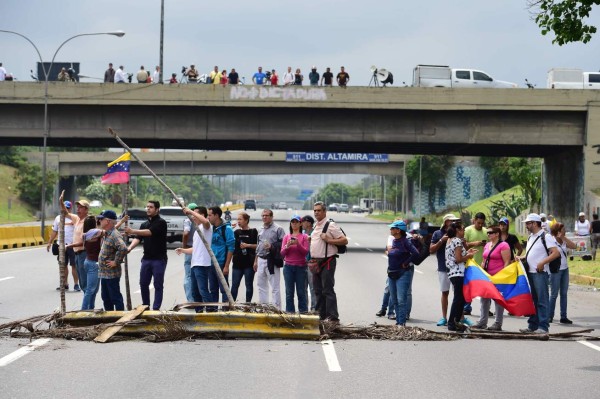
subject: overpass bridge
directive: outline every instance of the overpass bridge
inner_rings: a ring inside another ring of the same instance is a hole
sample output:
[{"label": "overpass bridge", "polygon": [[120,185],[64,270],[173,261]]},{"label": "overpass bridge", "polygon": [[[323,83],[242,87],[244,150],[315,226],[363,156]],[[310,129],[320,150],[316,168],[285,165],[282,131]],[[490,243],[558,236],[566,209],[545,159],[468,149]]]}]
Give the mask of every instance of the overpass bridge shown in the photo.
[{"label": "overpass bridge", "polygon": [[[600,95],[599,91],[575,90],[480,89],[464,90],[440,88],[320,88],[196,85],[76,84],[52,82],[49,89],[50,145],[107,147],[116,145],[106,130],[110,125],[132,147],[266,151],[332,151],[401,154],[429,154],[544,157],[545,163],[544,208],[569,221],[581,210],[589,210],[590,202],[584,194],[600,187],[597,147],[600,143]],[[4,82],[0,87],[0,145],[42,145],[44,87],[36,83]]]},{"label": "overpass bridge", "polygon": [[[149,166],[152,170],[161,175],[185,175],[189,174],[214,175],[250,175],[273,174],[361,174],[384,175],[401,175],[404,163],[413,156],[394,154],[387,156],[388,162],[367,162],[361,163],[339,162],[287,162],[287,152],[207,151],[170,151],[160,152],[136,152],[137,156]],[[47,152],[48,169],[56,170],[61,178],[77,175],[90,175],[97,176],[102,175],[106,172],[107,164],[117,158],[121,153],[109,152]],[[130,174],[135,175],[148,175],[147,171],[136,162],[132,160]],[[30,161],[41,164],[42,160],[42,152],[30,152],[25,155]]]}]

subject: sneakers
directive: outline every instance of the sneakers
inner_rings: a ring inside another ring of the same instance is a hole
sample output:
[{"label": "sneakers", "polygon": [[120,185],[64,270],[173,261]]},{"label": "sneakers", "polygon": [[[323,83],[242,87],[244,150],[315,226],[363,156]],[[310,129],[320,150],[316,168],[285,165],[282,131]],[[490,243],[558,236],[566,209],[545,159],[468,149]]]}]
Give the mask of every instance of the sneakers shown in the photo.
[{"label": "sneakers", "polygon": [[75,284],[74,287],[74,291],[81,291],[80,286],[77,284]]},{"label": "sneakers", "polygon": [[479,322],[471,326],[473,328],[471,329],[476,329],[483,330],[487,329],[487,324],[482,322]]},{"label": "sneakers", "polygon": [[488,311],[488,315],[489,317],[493,317],[494,315],[495,314],[491,311]]},{"label": "sneakers", "polygon": [[528,328],[526,328],[518,330],[522,333],[526,334],[530,334],[534,332],[535,331]]},{"label": "sneakers", "polygon": [[[68,291],[69,290],[69,286],[67,284],[65,287],[65,291]],[[61,289],[60,285],[59,287],[56,288],[57,291],[60,291]]]},{"label": "sneakers", "polygon": [[494,323],[494,324],[486,329],[489,331],[502,331],[502,329],[501,324],[497,323]]},{"label": "sneakers", "polygon": [[386,310],[382,309],[376,313],[377,318],[378,317],[382,317],[386,315]]},{"label": "sneakers", "polygon": [[396,319],[396,315],[393,313],[388,313],[388,319],[390,320],[394,320]]},{"label": "sneakers", "polygon": [[463,318],[460,322],[465,325],[471,327],[473,326],[473,322],[469,319],[467,318]]},{"label": "sneakers", "polygon": [[447,319],[443,317],[437,322],[437,326],[446,326],[447,324]]},{"label": "sneakers", "polygon": [[407,321],[410,320],[410,314],[408,314],[407,313],[406,318]]},{"label": "sneakers", "polygon": [[466,331],[466,329],[464,325],[458,324],[456,325],[448,325],[448,330],[451,331],[462,332]]},{"label": "sneakers", "polygon": [[469,309],[465,309],[463,312],[464,315],[471,315],[472,311]]},{"label": "sneakers", "polygon": [[573,323],[570,319],[566,318],[561,318],[560,321],[561,324],[573,324]]},{"label": "sneakers", "polygon": [[548,334],[549,332],[544,330],[540,328],[536,329],[538,330],[533,331],[534,334]]}]

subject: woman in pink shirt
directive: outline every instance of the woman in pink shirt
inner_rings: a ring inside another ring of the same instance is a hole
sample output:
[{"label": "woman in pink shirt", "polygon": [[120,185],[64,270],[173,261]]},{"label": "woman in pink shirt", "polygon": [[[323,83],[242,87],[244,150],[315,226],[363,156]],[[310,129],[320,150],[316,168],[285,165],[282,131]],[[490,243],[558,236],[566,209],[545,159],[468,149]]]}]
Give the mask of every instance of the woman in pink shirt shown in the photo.
[{"label": "woman in pink shirt", "polygon": [[301,231],[301,217],[295,214],[290,221],[290,233],[284,236],[281,249],[281,254],[284,259],[284,266],[283,270],[286,292],[286,312],[295,313],[294,298],[295,290],[298,298],[298,309],[300,313],[305,313],[308,311],[305,285],[307,276],[307,269],[306,256],[309,250],[309,245],[308,236]]},{"label": "woman in pink shirt", "polygon": [[[497,226],[491,226],[487,228],[488,242],[485,244],[483,252],[483,264],[480,266],[490,275],[494,275],[500,271],[510,263],[511,259],[511,252],[509,244],[500,240],[500,228]],[[487,324],[491,303],[491,299],[485,298],[481,298],[481,315],[478,323],[471,328],[476,329],[487,329],[493,331],[502,331],[502,327],[504,308],[497,303],[495,304],[496,310],[495,319],[495,323],[488,328]]]}]

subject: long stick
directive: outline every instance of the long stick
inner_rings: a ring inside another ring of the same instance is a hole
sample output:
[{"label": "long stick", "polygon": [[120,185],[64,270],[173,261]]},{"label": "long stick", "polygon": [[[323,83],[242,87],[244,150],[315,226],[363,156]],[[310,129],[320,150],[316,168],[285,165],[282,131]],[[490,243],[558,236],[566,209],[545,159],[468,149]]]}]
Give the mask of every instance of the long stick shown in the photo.
[{"label": "long stick", "polygon": [[[129,277],[128,268],[128,254],[126,254],[124,261],[124,268],[125,280],[126,292],[127,310],[132,310],[132,305],[131,298]],[[129,182],[127,182],[126,186],[121,185],[122,189],[125,188],[124,194],[122,190],[123,206],[123,211],[124,215],[127,215],[128,207]],[[129,244],[129,237],[126,235],[125,240],[127,247]],[[128,219],[126,222],[126,226],[128,226]]]},{"label": "long stick", "polygon": [[[201,239],[210,256],[218,278],[221,285],[223,287],[229,303],[230,308],[233,309],[235,303],[228,285],[225,279],[222,271],[211,247],[201,231],[198,225],[196,227],[196,231]],[[140,159],[133,152],[130,147],[127,146],[112,128],[108,128],[110,133],[124,149],[126,149],[134,159],[156,179],[166,190],[170,192],[173,198],[182,209],[186,207],[184,205],[179,199],[173,190],[165,183]],[[188,219],[194,224],[194,222],[191,216],[187,215]]]},{"label": "long stick", "polygon": [[[67,267],[65,263],[65,256],[66,252],[65,245],[65,211],[63,211],[61,205],[58,240],[59,242],[59,262],[60,284],[60,290],[61,314],[64,315],[66,311],[65,289],[68,279],[68,271]],[[62,202],[62,195],[61,200]]]}]

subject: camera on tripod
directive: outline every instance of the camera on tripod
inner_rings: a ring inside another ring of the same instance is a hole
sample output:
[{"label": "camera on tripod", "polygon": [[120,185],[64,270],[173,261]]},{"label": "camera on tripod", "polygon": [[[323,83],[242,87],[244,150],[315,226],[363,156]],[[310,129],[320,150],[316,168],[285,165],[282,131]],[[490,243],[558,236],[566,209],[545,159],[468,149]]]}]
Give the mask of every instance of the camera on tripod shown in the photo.
[{"label": "camera on tripod", "polygon": [[133,73],[127,73],[127,79],[129,83],[133,83],[132,82]]}]

